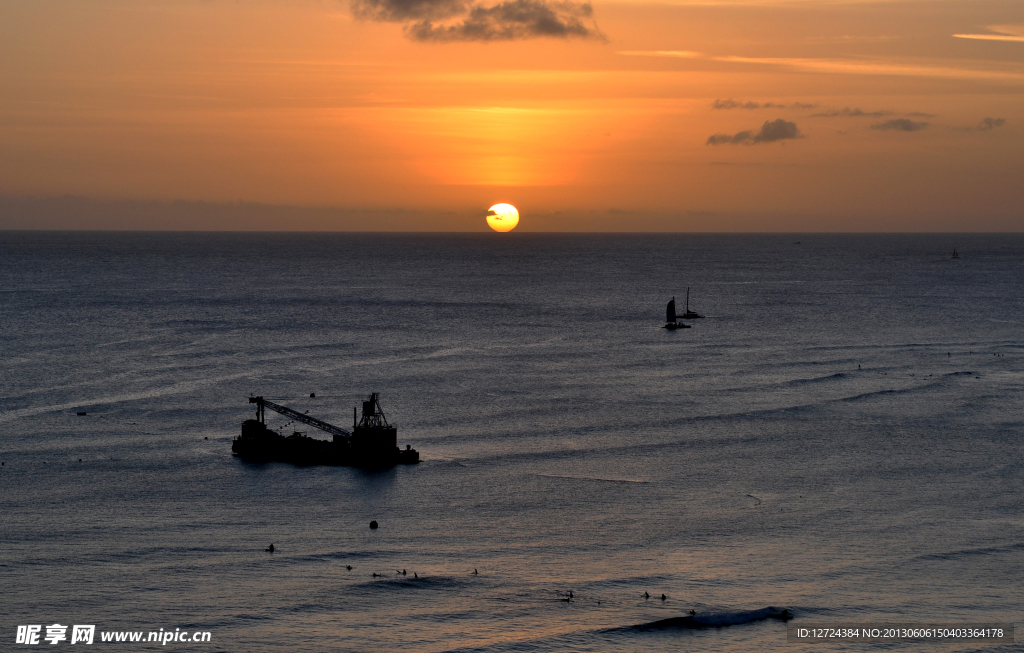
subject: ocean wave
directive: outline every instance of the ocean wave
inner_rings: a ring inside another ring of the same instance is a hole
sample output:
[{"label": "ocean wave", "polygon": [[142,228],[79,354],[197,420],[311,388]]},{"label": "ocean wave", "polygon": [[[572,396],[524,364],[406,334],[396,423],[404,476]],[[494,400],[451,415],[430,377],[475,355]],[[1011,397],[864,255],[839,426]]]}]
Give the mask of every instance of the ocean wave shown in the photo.
[{"label": "ocean wave", "polygon": [[395,574],[381,574],[375,579],[357,583],[351,586],[352,590],[359,589],[457,589],[467,586],[467,580],[459,579],[448,576],[431,576],[415,577],[411,571],[407,575]]},{"label": "ocean wave", "polygon": [[[844,380],[850,378],[848,374],[841,372],[828,375],[793,379],[768,383],[763,383],[725,388],[721,391],[726,393],[743,394],[753,392],[764,392],[770,390],[783,390],[797,388],[802,388],[815,385]],[[807,367],[803,362],[795,366],[803,367]]]},{"label": "ocean wave", "polygon": [[1009,545],[964,549],[939,553],[927,554],[916,556],[916,560],[954,560],[970,556],[983,555],[981,556],[1009,553],[1024,550],[1024,542],[1018,542]]},{"label": "ocean wave", "polygon": [[810,384],[846,379],[847,378],[847,374],[841,372],[825,376],[809,378],[797,379],[792,380],[779,384],[779,387],[787,388],[788,387],[801,387]]},{"label": "ocean wave", "polygon": [[534,476],[549,478],[584,481],[590,481],[612,483],[630,483],[645,484],[650,482],[649,480],[636,478],[610,478],[581,475],[552,474],[546,473],[538,473]]},{"label": "ocean wave", "polygon": [[693,629],[718,628],[755,622],[769,619],[788,621],[794,617],[788,609],[782,609],[774,607],[767,607],[758,610],[740,611],[728,611],[713,613],[701,613],[677,617],[668,618],[611,630],[625,630],[642,631],[672,629]]}]

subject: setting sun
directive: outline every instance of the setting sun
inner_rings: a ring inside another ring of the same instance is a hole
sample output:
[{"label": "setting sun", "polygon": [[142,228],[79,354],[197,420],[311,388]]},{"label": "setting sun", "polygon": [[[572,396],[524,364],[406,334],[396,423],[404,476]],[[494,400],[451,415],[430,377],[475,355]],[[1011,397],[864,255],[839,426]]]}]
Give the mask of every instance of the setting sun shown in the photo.
[{"label": "setting sun", "polygon": [[517,209],[512,205],[505,203],[501,203],[491,206],[488,212],[487,219],[488,225],[494,230],[498,232],[509,232],[517,226],[519,219],[519,214]]}]

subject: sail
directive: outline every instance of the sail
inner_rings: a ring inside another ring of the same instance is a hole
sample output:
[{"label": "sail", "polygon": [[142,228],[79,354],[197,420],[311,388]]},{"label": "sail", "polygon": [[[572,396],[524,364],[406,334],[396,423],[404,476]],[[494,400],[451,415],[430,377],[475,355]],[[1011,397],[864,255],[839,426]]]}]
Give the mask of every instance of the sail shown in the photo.
[{"label": "sail", "polygon": [[674,297],[667,303],[666,314],[666,322],[672,323],[677,321],[675,307]]}]

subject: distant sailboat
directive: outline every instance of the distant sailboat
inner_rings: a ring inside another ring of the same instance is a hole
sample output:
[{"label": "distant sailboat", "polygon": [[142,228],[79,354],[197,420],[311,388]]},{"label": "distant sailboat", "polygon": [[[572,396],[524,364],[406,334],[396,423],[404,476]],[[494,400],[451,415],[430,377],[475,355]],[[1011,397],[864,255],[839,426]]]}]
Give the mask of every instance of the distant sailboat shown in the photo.
[{"label": "distant sailboat", "polygon": [[951,258],[955,259],[959,259],[960,257],[955,247],[954,249]]},{"label": "distant sailboat", "polygon": [[686,309],[684,313],[681,317],[681,319],[694,319],[703,318],[704,316],[689,309],[688,301],[689,297],[689,287],[687,288],[686,303]]},{"label": "distant sailboat", "polygon": [[674,330],[682,328],[690,328],[690,325],[684,323],[678,322],[675,309],[674,295],[673,297],[668,303],[666,309],[666,318],[667,322],[663,328]]}]

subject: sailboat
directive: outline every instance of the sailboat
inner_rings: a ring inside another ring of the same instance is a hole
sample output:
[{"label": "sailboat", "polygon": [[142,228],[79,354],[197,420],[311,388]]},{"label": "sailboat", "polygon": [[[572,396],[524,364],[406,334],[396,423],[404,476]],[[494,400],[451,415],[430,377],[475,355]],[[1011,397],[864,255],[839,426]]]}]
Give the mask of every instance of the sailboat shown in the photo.
[{"label": "sailboat", "polygon": [[666,309],[666,318],[667,322],[663,328],[674,330],[682,328],[690,328],[690,325],[684,323],[678,322],[675,310],[675,306],[674,295],[668,303]]},{"label": "sailboat", "polygon": [[951,258],[955,259],[959,259],[960,257],[955,247],[954,249]]},{"label": "sailboat", "polygon": [[681,317],[681,319],[692,319],[703,318],[704,316],[689,309],[688,301],[689,297],[689,287],[687,288],[686,303],[686,308],[685,312]]}]

